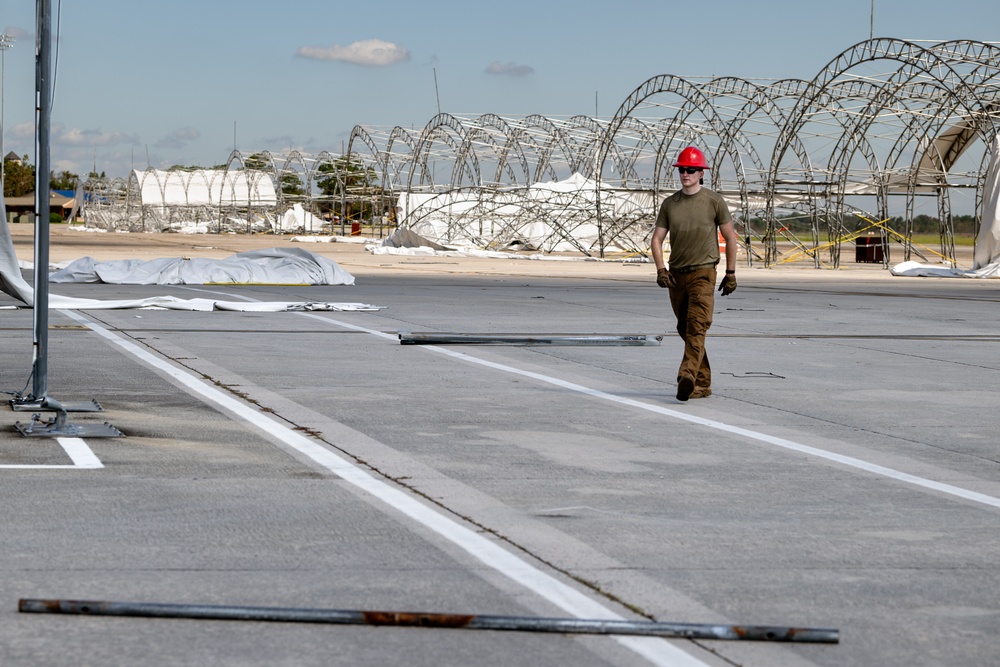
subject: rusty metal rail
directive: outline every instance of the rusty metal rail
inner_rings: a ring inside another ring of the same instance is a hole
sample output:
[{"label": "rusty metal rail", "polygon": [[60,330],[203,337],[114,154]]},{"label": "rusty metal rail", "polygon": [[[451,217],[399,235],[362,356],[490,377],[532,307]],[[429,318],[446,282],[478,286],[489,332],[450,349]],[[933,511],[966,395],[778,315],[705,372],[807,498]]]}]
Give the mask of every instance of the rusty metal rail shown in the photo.
[{"label": "rusty metal rail", "polygon": [[509,345],[532,346],[659,346],[663,336],[652,336],[644,334],[563,334],[541,333],[533,334],[511,333],[482,334],[425,332],[414,333],[409,331],[399,330],[398,335],[401,345]]},{"label": "rusty metal rail", "polygon": [[177,604],[103,601],[20,599],[19,612],[100,616],[120,616],[187,619],[289,622],[465,629],[583,634],[655,636],[673,638],[816,643],[839,643],[839,630],[829,628],[803,628],[780,626],[753,626],[642,621],[451,614],[418,612],[342,610],[330,609]]}]

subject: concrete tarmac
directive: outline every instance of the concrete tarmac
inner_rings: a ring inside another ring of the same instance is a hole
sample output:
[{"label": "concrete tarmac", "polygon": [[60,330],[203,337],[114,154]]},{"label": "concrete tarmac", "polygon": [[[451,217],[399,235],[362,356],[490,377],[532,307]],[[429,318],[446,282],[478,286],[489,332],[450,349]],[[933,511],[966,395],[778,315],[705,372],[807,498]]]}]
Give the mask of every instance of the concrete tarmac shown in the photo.
[{"label": "concrete tarmac", "polygon": [[[54,311],[50,314],[48,394],[59,401],[97,399],[104,412],[69,414],[72,424],[114,424],[123,438],[23,437],[13,428],[32,414],[10,411],[0,434],[0,492],[4,509],[0,591],[0,662],[5,665],[639,665],[992,665],[1000,651],[1000,490],[997,284],[987,280],[893,277],[880,267],[844,261],[841,269],[739,267],[737,292],[718,299],[708,346],[714,376],[712,397],[680,403],[673,396],[681,350],[664,290],[655,287],[651,265],[372,255],[356,244],[311,244],[357,277],[352,287],[52,285],[52,293],[101,299],[218,296],[227,300],[363,302],[383,306],[377,312],[213,313],[166,311]],[[838,628],[839,645],[595,637],[540,633],[19,614],[20,598],[67,599],[628,619],[694,623]],[[212,256],[290,243],[277,237],[82,234],[55,229],[51,259]],[[445,333],[645,334],[663,341],[649,346],[400,345],[398,331]],[[4,310],[0,350],[5,391],[31,391],[32,310]],[[30,242],[15,224],[17,254],[30,262]]]}]

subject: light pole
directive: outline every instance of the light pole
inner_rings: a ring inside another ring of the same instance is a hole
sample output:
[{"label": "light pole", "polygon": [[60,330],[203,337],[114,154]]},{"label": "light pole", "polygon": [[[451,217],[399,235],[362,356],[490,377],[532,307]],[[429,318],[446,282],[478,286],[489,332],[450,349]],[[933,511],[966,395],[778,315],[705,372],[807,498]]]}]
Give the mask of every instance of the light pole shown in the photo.
[{"label": "light pole", "polygon": [[5,128],[4,124],[5,82],[5,54],[6,50],[12,47],[15,41],[13,35],[4,34],[0,34],[0,183],[5,182],[5,161],[3,143],[3,139]]}]

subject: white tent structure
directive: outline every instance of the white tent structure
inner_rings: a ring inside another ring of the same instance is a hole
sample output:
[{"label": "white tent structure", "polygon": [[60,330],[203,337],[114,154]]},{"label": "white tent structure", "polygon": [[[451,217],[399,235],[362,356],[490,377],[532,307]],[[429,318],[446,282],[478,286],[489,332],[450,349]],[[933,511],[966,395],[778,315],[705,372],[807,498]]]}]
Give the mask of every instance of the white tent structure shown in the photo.
[{"label": "white tent structure", "polygon": [[169,231],[195,233],[230,230],[225,227],[240,231],[266,231],[275,227],[278,199],[273,178],[265,171],[243,170],[165,170],[132,170],[127,183],[123,202],[109,200],[107,208],[102,209],[99,195],[93,195],[88,203],[87,226],[123,231]]},{"label": "white tent structure", "polygon": [[274,185],[270,177],[265,172],[215,170],[169,171],[150,169],[143,171],[133,170],[132,175],[138,183],[142,204],[153,206],[183,205],[192,206],[215,206],[232,203],[276,204],[277,200]]}]

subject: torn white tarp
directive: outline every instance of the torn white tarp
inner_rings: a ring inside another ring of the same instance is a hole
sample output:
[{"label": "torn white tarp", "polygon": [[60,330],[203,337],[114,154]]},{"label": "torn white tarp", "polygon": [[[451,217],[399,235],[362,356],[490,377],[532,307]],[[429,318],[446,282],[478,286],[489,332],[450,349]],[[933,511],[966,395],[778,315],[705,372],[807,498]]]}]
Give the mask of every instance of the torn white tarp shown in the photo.
[{"label": "torn white tarp", "polygon": [[393,248],[418,248],[423,247],[430,248],[434,250],[446,250],[453,249],[426,239],[410,229],[404,228],[397,228],[391,235],[382,241],[381,246]]},{"label": "torn white tarp", "polygon": [[921,264],[915,261],[906,261],[890,268],[890,273],[895,276],[929,277],[966,278],[1000,278],[1000,262],[995,262],[978,269],[967,270],[940,266]]},{"label": "torn white tarp", "polygon": [[311,285],[354,285],[354,277],[331,260],[300,248],[273,248],[236,254],[226,259],[184,258],[164,258],[152,260],[131,260],[97,261],[89,257],[81,258],[50,274],[49,282],[64,283],[99,282],[113,284],[151,285],[234,284]]},{"label": "torn white tarp", "polygon": [[983,189],[983,208],[981,224],[974,251],[974,261],[972,270],[949,268],[921,264],[914,261],[904,262],[890,268],[891,275],[900,276],[982,278],[1000,278],[1000,135],[994,139],[989,165],[986,171]]},{"label": "torn white tarp", "polygon": [[276,222],[275,231],[280,232],[292,232],[300,230],[307,232],[317,232],[321,230],[325,224],[323,220],[304,210],[303,206],[299,203],[295,203],[292,207],[285,211]]},{"label": "torn white tarp", "polygon": [[1000,135],[994,138],[990,161],[986,171],[983,189],[982,216],[980,230],[976,240],[973,269],[980,269],[1000,262]]},{"label": "torn white tarp", "polygon": [[[103,300],[69,297],[49,294],[49,308],[54,309],[85,310],[105,310],[128,309],[202,311],[277,312],[302,311],[377,311],[382,307],[362,303],[296,302],[258,302],[226,301],[204,298],[184,299],[168,296],[159,296],[140,299],[112,300]],[[31,301],[26,301],[27,305],[31,306]]]}]

